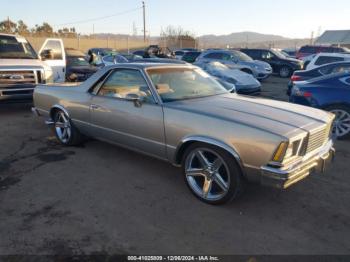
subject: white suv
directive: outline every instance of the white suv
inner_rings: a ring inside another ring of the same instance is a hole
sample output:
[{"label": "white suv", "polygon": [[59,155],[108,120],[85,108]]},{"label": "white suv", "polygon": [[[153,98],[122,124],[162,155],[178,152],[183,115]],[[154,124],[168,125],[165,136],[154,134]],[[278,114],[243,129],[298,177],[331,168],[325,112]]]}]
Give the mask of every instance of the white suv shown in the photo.
[{"label": "white suv", "polygon": [[319,53],[313,58],[307,66],[306,69],[309,70],[313,69],[322,65],[336,62],[340,62],[350,60],[350,53]]}]

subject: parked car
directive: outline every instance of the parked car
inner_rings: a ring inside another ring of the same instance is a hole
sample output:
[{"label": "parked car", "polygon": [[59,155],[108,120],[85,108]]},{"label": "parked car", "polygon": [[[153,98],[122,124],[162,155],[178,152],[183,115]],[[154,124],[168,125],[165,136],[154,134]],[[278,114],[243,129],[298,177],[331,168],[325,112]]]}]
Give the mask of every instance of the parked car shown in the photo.
[{"label": "parked car", "polygon": [[[102,66],[106,66],[113,65],[119,63],[128,63],[129,61],[125,56],[118,54],[110,55],[108,55],[101,58],[101,64]],[[135,57],[137,56],[135,55],[134,55]],[[142,60],[142,57],[141,58]]]},{"label": "parked car", "polygon": [[318,53],[309,63],[306,69],[310,70],[325,64],[327,64],[335,62],[350,61],[350,53]]},{"label": "parked car", "polygon": [[118,54],[118,51],[116,49],[112,48],[92,48],[88,50],[88,55],[95,54],[97,56],[101,56],[101,57],[109,55],[113,55]]},{"label": "parked car", "polygon": [[309,70],[299,70],[294,72],[288,84],[287,96],[291,94],[291,90],[295,81],[303,81],[322,76],[331,74],[340,73],[350,72],[350,61],[346,62],[337,62],[328,64]]},{"label": "parked car", "polygon": [[299,70],[303,69],[303,61],[287,57],[280,52],[276,50],[272,49],[241,49],[240,51],[246,54],[256,60],[264,61],[269,64],[272,68],[274,73],[277,73],[281,77],[285,78],[290,77],[295,70]]},{"label": "parked car", "polygon": [[271,75],[272,71],[271,66],[267,63],[260,61],[253,60],[252,58],[241,52],[236,50],[208,50],[201,53],[196,60],[198,62],[211,62],[215,61],[220,62],[233,68],[236,68],[253,75],[255,78],[263,80],[267,78]]},{"label": "parked car", "polygon": [[182,57],[182,60],[188,63],[194,63],[198,57],[201,53],[200,51],[190,51],[186,52]]},{"label": "parked car", "polygon": [[78,50],[70,48],[66,48],[65,50],[66,56],[66,81],[69,82],[82,82],[86,80],[87,79],[98,70],[95,66],[90,65],[85,54]]},{"label": "parked car", "polygon": [[297,50],[296,48],[286,48],[281,51],[285,54],[287,55],[285,56],[292,58],[296,58]]},{"label": "parked car", "polygon": [[132,53],[133,54],[137,56],[144,57],[145,53],[145,50],[137,50]]},{"label": "parked car", "polygon": [[177,58],[175,59],[182,60],[182,58],[185,54],[186,53],[188,52],[185,50],[176,50],[175,52],[174,50],[175,58]]},{"label": "parked car", "polygon": [[334,135],[339,139],[350,138],[350,72],[346,73],[341,73],[328,75],[301,82],[295,82],[294,86],[293,86],[290,98],[290,102],[322,109],[334,113],[336,117],[334,123],[332,130]]},{"label": "parked car", "polygon": [[254,95],[259,95],[261,91],[261,83],[257,80],[251,75],[244,72],[238,69],[232,69],[225,65],[219,62],[210,62],[208,63],[195,63],[193,64],[201,68],[209,74],[214,77],[222,84],[230,90],[235,90],[233,91],[239,94]]},{"label": "parked car", "polygon": [[342,47],[327,46],[321,45],[305,45],[300,48],[297,53],[296,56],[297,59],[301,59],[304,57],[323,52],[326,53],[340,53],[349,52],[349,49]]},{"label": "parked car", "polygon": [[63,82],[65,79],[65,54],[62,40],[58,39],[46,39],[39,52],[40,57],[35,51],[28,41],[25,38],[18,35],[0,34],[0,100],[11,100],[16,99],[21,100],[32,99],[33,90],[38,83]]},{"label": "parked car", "polygon": [[228,91],[204,71],[191,65],[167,64],[133,63],[104,67],[82,84],[73,86],[51,85],[38,85],[34,93],[34,105],[33,112],[46,118],[46,123],[52,126],[59,141],[64,145],[77,145],[83,141],[83,136],[98,138],[140,152],[162,159],[182,168],[185,180],[192,193],[202,201],[212,204],[220,204],[236,198],[242,190],[244,181],[253,181],[277,188],[286,188],[306,177],[313,170],[321,171],[334,155],[333,142],[329,135],[334,115],[317,109],[306,109],[305,107],[284,102],[236,95]]}]

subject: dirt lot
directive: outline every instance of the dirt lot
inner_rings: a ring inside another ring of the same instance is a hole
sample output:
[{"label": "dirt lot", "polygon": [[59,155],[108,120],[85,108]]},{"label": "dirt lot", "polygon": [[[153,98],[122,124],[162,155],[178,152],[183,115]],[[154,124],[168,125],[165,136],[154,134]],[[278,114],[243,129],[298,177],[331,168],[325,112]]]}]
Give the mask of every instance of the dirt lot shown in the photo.
[{"label": "dirt lot", "polygon": [[[337,156],[331,170],[321,175],[313,175],[284,192],[251,184],[239,201],[224,206],[216,207],[206,205],[194,198],[185,186],[180,170],[166,163],[101,142],[91,141],[81,147],[69,148],[60,146],[43,122],[32,115],[28,104],[1,105],[0,112],[1,125],[0,130],[0,254],[90,254],[94,252],[160,254],[194,254],[350,254],[350,177],[349,173],[350,141],[336,142]],[[287,82],[274,77],[264,82],[263,95],[283,100]]]}]

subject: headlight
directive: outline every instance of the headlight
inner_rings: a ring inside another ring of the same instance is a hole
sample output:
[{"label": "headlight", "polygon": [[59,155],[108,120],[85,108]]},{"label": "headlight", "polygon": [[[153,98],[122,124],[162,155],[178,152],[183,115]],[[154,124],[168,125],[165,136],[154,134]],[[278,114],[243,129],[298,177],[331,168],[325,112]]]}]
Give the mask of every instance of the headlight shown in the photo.
[{"label": "headlight", "polygon": [[276,162],[281,163],[292,158],[292,157],[299,156],[301,152],[301,146],[304,139],[300,139],[290,142],[285,142],[287,141],[280,143],[280,144],[276,150],[274,155],[273,157],[273,161]]}]

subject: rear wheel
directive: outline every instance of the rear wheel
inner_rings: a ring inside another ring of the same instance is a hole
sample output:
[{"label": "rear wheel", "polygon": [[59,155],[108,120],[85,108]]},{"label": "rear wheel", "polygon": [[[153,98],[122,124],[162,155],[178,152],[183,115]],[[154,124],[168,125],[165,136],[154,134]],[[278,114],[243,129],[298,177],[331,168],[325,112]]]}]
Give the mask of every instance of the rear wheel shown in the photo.
[{"label": "rear wheel", "polygon": [[83,136],[81,135],[79,131],[74,125],[66,114],[61,110],[57,110],[54,114],[54,130],[57,138],[62,144],[70,146],[78,145],[82,143],[83,141]]},{"label": "rear wheel", "polygon": [[241,171],[234,158],[229,153],[224,150],[211,145],[199,143],[195,143],[186,150],[183,160],[182,165],[186,183],[193,194],[202,201],[214,205],[223,204],[238,197],[242,191],[243,187],[243,182],[241,176]]},{"label": "rear wheel", "polygon": [[282,66],[279,71],[279,73],[280,77],[285,78],[290,77],[292,73],[292,71],[290,67],[286,66]]},{"label": "rear wheel", "polygon": [[332,133],[339,139],[346,139],[350,137],[350,107],[343,105],[336,105],[326,108],[326,110],[335,114],[336,117],[334,123],[333,122]]}]

